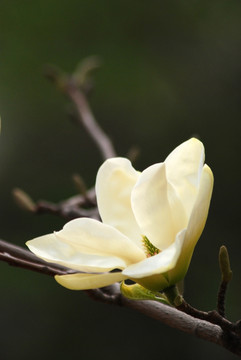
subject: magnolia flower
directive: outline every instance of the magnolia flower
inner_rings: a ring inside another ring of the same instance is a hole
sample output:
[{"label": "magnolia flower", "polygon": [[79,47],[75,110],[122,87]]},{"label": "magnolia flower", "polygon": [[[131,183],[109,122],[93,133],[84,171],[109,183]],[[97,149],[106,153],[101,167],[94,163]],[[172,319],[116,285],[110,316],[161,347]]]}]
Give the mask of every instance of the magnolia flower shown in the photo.
[{"label": "magnolia flower", "polygon": [[58,283],[67,288],[76,290],[97,288],[109,285],[126,279],[130,279],[150,290],[159,291],[177,283],[186,275],[194,248],[203,230],[207,217],[213,186],[213,176],[209,167],[204,164],[204,146],[199,140],[192,138],[179,146],[168,156],[164,162],[155,164],[145,169],[142,173],[135,170],[127,158],[112,158],[105,161],[98,171],[96,182],[97,203],[102,222],[87,218],[81,218],[73,220],[66,224],[61,231],[46,235],[35,239],[26,243],[30,250],[46,261],[60,264],[77,271],[76,273],[55,277]]}]

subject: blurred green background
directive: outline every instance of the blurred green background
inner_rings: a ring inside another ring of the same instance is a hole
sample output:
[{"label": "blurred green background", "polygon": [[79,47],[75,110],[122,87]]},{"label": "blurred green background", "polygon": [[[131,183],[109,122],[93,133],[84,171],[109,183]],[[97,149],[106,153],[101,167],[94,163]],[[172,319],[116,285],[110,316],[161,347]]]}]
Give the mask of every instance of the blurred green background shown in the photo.
[{"label": "blurred green background", "polygon": [[[241,319],[240,206],[240,186],[241,41],[241,0],[139,1],[35,0],[0,0],[0,111],[2,119],[2,131],[0,145],[0,184],[1,238],[23,246],[26,240],[61,228],[64,221],[53,216],[34,217],[21,211],[12,200],[11,189],[17,186],[23,188],[35,199],[62,200],[76,193],[71,178],[73,173],[81,173],[89,187],[94,184],[96,172],[102,161],[97,149],[84,130],[71,123],[66,113],[69,103],[42,75],[43,64],[53,63],[68,71],[72,71],[81,58],[91,55],[100,55],[104,64],[95,76],[96,86],[91,101],[92,108],[99,122],[113,140],[119,155],[125,156],[132,144],[142,149],[135,166],[141,170],[152,163],[162,161],[174,147],[193,135],[199,136],[206,148],[206,160],[213,170],[215,177],[215,187],[207,226],[196,248],[186,280],[185,290],[186,298],[191,304],[205,310],[214,309],[220,274],[217,259],[219,245],[226,244],[229,248],[234,276],[227,296],[227,314],[231,320]],[[1,359],[108,359],[159,358],[172,359],[237,358],[221,348],[177,331],[132,311],[100,304],[89,299],[84,293],[69,291],[57,285],[51,278],[0,263],[1,294],[0,299],[0,318],[1,328],[0,353]]]}]

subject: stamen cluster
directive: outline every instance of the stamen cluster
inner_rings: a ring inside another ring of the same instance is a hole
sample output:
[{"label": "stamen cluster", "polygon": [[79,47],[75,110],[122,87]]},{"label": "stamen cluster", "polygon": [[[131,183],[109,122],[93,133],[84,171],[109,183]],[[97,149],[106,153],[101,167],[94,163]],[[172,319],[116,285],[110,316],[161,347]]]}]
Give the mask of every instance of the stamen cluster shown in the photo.
[{"label": "stamen cluster", "polygon": [[142,236],[142,241],[147,258],[148,257],[150,257],[158,254],[159,252],[160,254],[160,250],[153,245],[146,236]]}]

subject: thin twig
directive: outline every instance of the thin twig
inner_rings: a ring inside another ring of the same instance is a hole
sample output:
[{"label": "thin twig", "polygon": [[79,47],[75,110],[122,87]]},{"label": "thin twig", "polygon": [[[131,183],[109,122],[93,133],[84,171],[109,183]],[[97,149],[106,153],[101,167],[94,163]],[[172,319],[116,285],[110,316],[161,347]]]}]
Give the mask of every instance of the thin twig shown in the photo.
[{"label": "thin twig", "polygon": [[0,240],[0,260],[6,262],[10,265],[19,267],[34,271],[40,272],[51,276],[69,274],[74,272],[73,270],[57,264],[48,263],[45,261],[39,258],[29,251],[24,249],[23,248],[13,244],[11,244],[3,240]]},{"label": "thin twig", "polygon": [[11,255],[7,253],[0,253],[0,260],[6,262],[11,266],[20,267],[25,269],[34,271],[48,275],[53,277],[56,275],[64,275],[69,274],[69,272],[60,270],[61,269],[56,268],[52,268],[52,266],[44,264],[42,264],[31,262],[17,258],[16,258]]},{"label": "thin twig", "polygon": [[218,293],[217,308],[219,314],[223,317],[225,317],[225,300],[226,294],[228,283],[224,282],[221,282]]},{"label": "thin twig", "polygon": [[65,91],[66,93],[76,106],[81,122],[90,135],[98,146],[104,160],[116,156],[116,151],[115,153],[114,147],[110,139],[101,128],[96,121],[85,96],[83,92],[75,85],[74,81],[69,81],[69,84],[66,86]]},{"label": "thin twig", "polygon": [[95,193],[95,189],[93,188],[90,189],[83,194],[77,195],[56,204],[52,202],[41,200],[34,202],[30,195],[21,189],[15,188],[12,193],[15,200],[18,205],[23,209],[28,211],[32,213],[39,214],[50,213],[61,217],[69,221],[70,220],[81,217],[87,217],[100,220],[96,199]]},{"label": "thin twig", "polygon": [[91,218],[100,220],[99,219],[99,215],[97,207],[95,207],[88,209],[83,208],[72,205],[70,206],[65,206],[67,205],[61,203],[57,204],[51,203],[53,202],[44,201],[40,201],[36,203],[35,213],[38,214],[42,214],[49,213],[60,216],[61,217],[69,221],[76,218],[85,217]]},{"label": "thin twig", "polygon": [[233,323],[221,316],[216,310],[208,312],[201,311],[193,307],[184,300],[183,301],[179,306],[176,307],[176,308],[192,316],[193,317],[203,320],[205,320],[211,323],[218,325],[225,331],[235,331],[236,327]]},{"label": "thin twig", "polygon": [[95,206],[97,205],[96,198],[95,187],[91,187],[93,188],[88,189],[85,194],[82,194],[76,195],[60,202],[62,206],[70,207],[75,206],[82,207],[88,205]]}]

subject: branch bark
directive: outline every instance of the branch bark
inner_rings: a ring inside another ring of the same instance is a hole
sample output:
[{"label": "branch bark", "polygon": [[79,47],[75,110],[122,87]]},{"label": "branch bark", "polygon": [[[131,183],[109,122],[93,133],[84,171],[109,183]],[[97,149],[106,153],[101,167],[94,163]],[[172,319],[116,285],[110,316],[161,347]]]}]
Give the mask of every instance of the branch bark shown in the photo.
[{"label": "branch bark", "polygon": [[[196,318],[184,312],[169,306],[152,301],[147,300],[143,301],[136,301],[125,298],[120,292],[120,287],[118,283],[102,289],[86,290],[86,294],[94,300],[114,305],[130,308],[167,325],[171,327],[195,336],[204,340],[217,344],[238,355],[241,356],[241,343],[239,335],[231,331],[224,331],[220,326],[205,320]],[[10,265],[19,267],[44,274],[49,276],[70,274],[75,272],[75,271],[56,264],[48,263],[40,259],[30,252],[18,246],[14,245],[0,239],[0,261],[5,261]]]},{"label": "branch bark", "polygon": [[9,265],[19,267],[38,272],[48,275],[52,276],[59,275],[63,275],[68,274],[76,272],[72,270],[57,264],[48,263],[45,261],[37,257],[31,252],[13,244],[11,244],[3,240],[0,240],[0,260],[8,263]]},{"label": "branch bark", "polygon": [[89,134],[93,139],[97,146],[98,146],[103,159],[105,160],[112,157],[116,157],[116,153],[114,147],[110,139],[101,128],[96,121],[85,96],[83,92],[79,89],[77,87],[74,82],[69,81],[69,82],[65,89],[65,92],[76,106],[79,116],[81,122]]},{"label": "branch bark", "polygon": [[218,326],[210,323],[206,321],[194,318],[176,309],[169,306],[151,301],[133,301],[129,299],[122,297],[122,304],[127,307],[131,308],[159,321],[170,327],[180,330],[198,337],[204,340],[223,346],[223,341],[222,339],[223,333],[222,329]]},{"label": "branch bark", "polygon": [[38,201],[35,208],[34,213],[37,214],[43,214],[48,213],[52,214],[57,215],[69,221],[76,218],[85,217],[96,219],[100,220],[98,210],[96,206],[88,209],[72,204],[67,205],[62,203],[56,204],[51,202],[45,201]]}]

